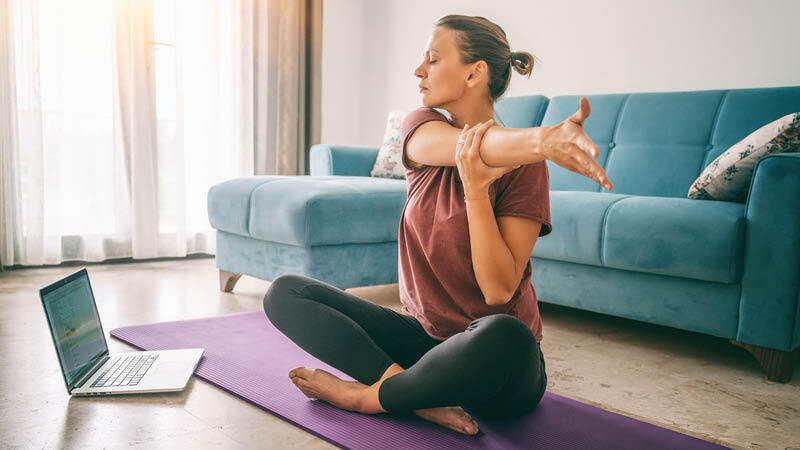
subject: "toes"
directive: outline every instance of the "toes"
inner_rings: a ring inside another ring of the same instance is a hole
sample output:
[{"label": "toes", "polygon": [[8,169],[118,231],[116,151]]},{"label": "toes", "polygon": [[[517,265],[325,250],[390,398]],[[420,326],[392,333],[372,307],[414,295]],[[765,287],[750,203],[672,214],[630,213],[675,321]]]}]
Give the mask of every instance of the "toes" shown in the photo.
[{"label": "toes", "polygon": [[301,366],[302,367],[297,367],[291,370],[287,375],[291,378],[297,378],[295,377],[307,378],[311,372],[310,370],[306,368]]},{"label": "toes", "polygon": [[477,433],[479,427],[477,423],[471,416],[471,415],[459,407],[459,411],[462,416],[464,426],[468,426],[468,433],[473,434]]},{"label": "toes", "polygon": [[307,379],[310,378],[313,373],[313,370],[304,367],[300,367],[294,370],[297,376]]},{"label": "toes", "polygon": [[470,425],[471,427],[476,428],[478,427],[478,425],[476,421],[469,416],[467,416],[466,419],[466,423]]},{"label": "toes", "polygon": [[462,409],[461,409],[460,413],[461,412],[462,416],[466,422],[470,424],[474,428],[478,428],[478,426],[477,422],[473,419],[471,415]]},{"label": "toes", "polygon": [[466,427],[466,430],[462,429],[457,431],[464,432],[465,432],[469,434],[476,434],[478,430],[477,426],[473,424],[466,424],[461,426],[463,427],[461,428]]}]

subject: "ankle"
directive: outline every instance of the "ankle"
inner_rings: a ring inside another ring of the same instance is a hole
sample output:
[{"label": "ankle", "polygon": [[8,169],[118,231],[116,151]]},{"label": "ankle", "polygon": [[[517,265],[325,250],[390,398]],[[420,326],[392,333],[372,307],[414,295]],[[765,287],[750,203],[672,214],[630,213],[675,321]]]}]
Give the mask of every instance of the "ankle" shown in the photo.
[{"label": "ankle", "polygon": [[386,370],[379,380],[376,384],[382,383],[386,379],[397,374],[402,372],[406,370],[396,363],[392,363]]},{"label": "ankle", "polygon": [[378,392],[382,383],[388,378],[404,371],[402,367],[395,363],[392,363],[386,370],[378,381],[362,390],[358,402],[358,410],[363,413],[372,414],[381,413],[385,413],[386,411],[380,404]]}]

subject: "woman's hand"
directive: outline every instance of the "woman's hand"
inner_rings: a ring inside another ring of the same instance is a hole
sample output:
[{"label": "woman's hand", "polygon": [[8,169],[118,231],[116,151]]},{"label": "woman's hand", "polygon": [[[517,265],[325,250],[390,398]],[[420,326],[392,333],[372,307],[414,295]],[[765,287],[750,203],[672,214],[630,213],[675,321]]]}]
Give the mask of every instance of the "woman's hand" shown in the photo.
[{"label": "woman's hand", "polygon": [[588,99],[583,96],[580,100],[580,109],[566,120],[550,128],[542,143],[541,150],[544,156],[555,163],[569,170],[591,178],[610,191],[614,186],[607,176],[602,166],[593,159],[599,156],[599,151],[597,147],[584,131],[583,123],[590,113],[590,107]]},{"label": "woman's hand", "polygon": [[479,198],[487,195],[489,186],[494,180],[519,167],[519,165],[506,167],[492,167],[485,164],[480,155],[480,148],[485,131],[496,123],[490,119],[489,121],[476,125],[469,129],[467,123],[462,130],[456,147],[455,160],[458,171],[464,186],[464,191],[466,198]]}]

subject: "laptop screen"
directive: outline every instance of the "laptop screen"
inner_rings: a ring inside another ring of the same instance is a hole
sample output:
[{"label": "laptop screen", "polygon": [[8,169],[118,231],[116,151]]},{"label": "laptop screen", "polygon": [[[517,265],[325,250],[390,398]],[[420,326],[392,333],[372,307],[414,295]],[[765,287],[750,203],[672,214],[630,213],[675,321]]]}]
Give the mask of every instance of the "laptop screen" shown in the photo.
[{"label": "laptop screen", "polygon": [[101,355],[108,352],[87,272],[85,268],[41,290],[40,293],[68,390],[76,379]]}]

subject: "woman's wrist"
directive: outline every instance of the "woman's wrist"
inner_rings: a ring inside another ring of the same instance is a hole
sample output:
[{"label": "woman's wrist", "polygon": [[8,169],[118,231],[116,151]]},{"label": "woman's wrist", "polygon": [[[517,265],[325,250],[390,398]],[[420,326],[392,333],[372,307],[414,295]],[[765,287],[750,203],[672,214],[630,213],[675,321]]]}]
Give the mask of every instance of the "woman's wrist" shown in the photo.
[{"label": "woman's wrist", "polygon": [[552,127],[546,126],[527,128],[528,132],[529,142],[528,148],[531,148],[533,153],[537,156],[539,161],[549,159],[547,155],[551,145],[548,141],[550,132]]},{"label": "woman's wrist", "polygon": [[486,187],[479,187],[469,188],[465,189],[464,193],[464,197],[465,201],[480,200],[487,199],[489,198],[488,191],[488,186]]}]

